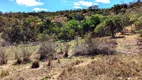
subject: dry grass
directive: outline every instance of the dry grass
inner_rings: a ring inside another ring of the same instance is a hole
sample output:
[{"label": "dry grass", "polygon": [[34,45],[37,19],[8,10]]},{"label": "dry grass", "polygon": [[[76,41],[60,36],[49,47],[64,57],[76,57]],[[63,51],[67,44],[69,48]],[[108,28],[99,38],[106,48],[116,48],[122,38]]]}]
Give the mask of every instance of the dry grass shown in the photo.
[{"label": "dry grass", "polygon": [[0,74],[0,76],[1,78],[9,75],[9,71],[5,70],[2,70]]},{"label": "dry grass", "polygon": [[[13,78],[13,80],[17,80],[22,76],[25,80],[29,79],[32,80],[38,80],[44,78],[48,78],[44,80],[50,79],[49,80],[54,78],[56,80],[56,79],[59,80],[142,80],[142,55],[137,55],[139,54],[133,55],[125,55],[119,54],[109,55],[103,55],[97,54],[99,55],[86,56],[88,55],[80,56],[80,55],[77,57],[75,56],[67,58],[60,58],[60,60],[55,60],[53,59],[47,66],[47,62],[40,62],[40,68],[37,67],[39,67],[39,62],[37,61],[33,61],[32,63],[22,64],[25,60],[27,62],[30,60],[29,57],[32,53],[24,47],[24,48],[19,50],[16,46],[15,50],[16,48],[17,53],[15,53],[17,61],[17,62],[21,64],[22,65],[14,65],[14,66],[9,64],[0,66],[0,69],[8,69],[8,73],[7,71],[2,71],[2,77],[7,78]],[[55,43],[53,42],[47,42],[41,44],[38,53],[40,57],[40,60],[49,59],[54,57],[54,53],[56,53],[57,52]],[[85,40],[80,43],[77,43],[77,47],[78,47],[76,51],[78,52],[83,51],[81,52],[85,52],[84,50],[85,48],[87,53],[93,52],[92,49],[96,48],[93,40],[90,40],[88,37],[86,41]],[[66,53],[70,53],[69,55],[69,57],[72,53],[69,51],[74,49],[76,45],[67,47],[63,43],[63,50],[60,55],[63,55],[66,51]],[[99,48],[103,46],[104,46],[105,43],[108,43],[115,44],[115,40],[112,42],[107,39],[105,40],[97,40],[101,42],[97,44],[104,44],[101,46],[99,46]],[[104,49],[103,47],[101,51],[102,54],[107,54],[104,52],[109,52],[106,50],[102,51]],[[110,45],[106,46],[106,47],[110,49]],[[32,68],[37,68],[39,69],[30,69]],[[115,49],[115,45],[113,46]],[[84,45],[88,44],[87,45],[87,46]],[[105,41],[108,40],[107,42]],[[57,46],[60,47],[62,46]],[[18,74],[18,79],[17,77]]]},{"label": "dry grass", "polygon": [[[44,78],[46,78],[42,80],[54,79],[52,78],[59,80],[129,80],[140,80],[142,79],[141,75],[142,76],[142,55],[126,55],[119,54],[115,55],[100,55],[94,56],[94,59],[91,59],[91,57],[73,57],[69,59],[65,58],[66,59],[60,59],[60,63],[59,65],[58,60],[52,60],[52,61],[51,65],[54,66],[49,68],[49,67],[43,65],[47,65],[47,62],[40,62],[40,68],[36,69],[33,69],[29,68],[33,64],[24,64],[16,66],[10,66],[10,64],[8,69],[13,68],[13,74],[9,74],[7,77],[11,78],[11,77],[16,79],[13,80],[18,80],[17,76],[16,75],[18,74],[26,79],[32,79],[33,78],[38,80]],[[17,73],[15,70],[16,68],[18,71]],[[9,73],[11,73],[11,72],[9,69]],[[37,61],[36,64],[38,63]],[[4,68],[5,64],[3,67]],[[0,67],[2,67],[1,65]],[[19,71],[20,69],[20,73]],[[39,72],[41,73],[38,73]],[[4,78],[5,80],[5,77]]]},{"label": "dry grass", "polygon": [[0,65],[6,64],[8,60],[7,57],[7,55],[4,48],[0,48]]},{"label": "dry grass", "polygon": [[119,79],[125,80],[129,79],[134,80],[141,80],[142,78],[142,63],[141,65],[142,61],[141,56],[137,55],[137,56],[119,55],[114,55],[110,56],[100,56],[94,60],[89,64],[85,66],[75,67],[68,67],[64,70],[63,71],[58,78],[58,80],[95,80],[93,79],[98,80],[121,80]]}]

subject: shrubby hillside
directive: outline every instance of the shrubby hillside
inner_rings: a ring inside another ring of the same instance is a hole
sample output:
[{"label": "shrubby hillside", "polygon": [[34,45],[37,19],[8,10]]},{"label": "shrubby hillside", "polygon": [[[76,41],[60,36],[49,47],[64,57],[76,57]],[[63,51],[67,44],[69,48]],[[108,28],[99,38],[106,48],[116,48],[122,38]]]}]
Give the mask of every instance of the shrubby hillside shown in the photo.
[{"label": "shrubby hillside", "polygon": [[27,12],[29,13],[21,12],[15,12],[4,13],[0,12],[0,80],[95,80],[142,80],[142,47],[142,2],[139,0],[137,2],[133,2],[128,4],[117,4],[110,8],[106,9],[101,9],[96,6],[92,6],[87,9],[73,10],[60,11],[54,12]]},{"label": "shrubby hillside", "polygon": [[93,6],[88,8],[89,9],[71,10],[52,12],[43,12],[45,11],[39,12],[31,12],[27,13],[23,12],[12,13],[14,12],[6,13],[0,13],[0,31],[2,34],[2,38],[6,41],[12,43],[22,43],[48,40],[51,37],[55,39],[56,40],[62,41],[66,41],[73,40],[76,36],[85,37],[83,36],[90,31],[93,37],[107,36],[111,35],[113,38],[117,32],[119,32],[123,33],[123,28],[129,25],[130,25],[134,24],[136,29],[139,33],[140,32],[142,21],[141,6],[142,2],[138,1],[138,2],[126,4],[119,4],[115,5],[111,8],[107,9],[101,9],[97,7],[94,8]]}]

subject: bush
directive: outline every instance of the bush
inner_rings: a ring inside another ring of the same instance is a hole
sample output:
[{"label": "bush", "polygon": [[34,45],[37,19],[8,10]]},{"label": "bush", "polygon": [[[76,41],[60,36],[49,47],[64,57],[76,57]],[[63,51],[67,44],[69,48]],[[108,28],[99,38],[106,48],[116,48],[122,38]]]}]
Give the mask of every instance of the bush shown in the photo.
[{"label": "bush", "polygon": [[39,62],[40,61],[36,60],[32,62],[32,64],[31,68],[38,68],[39,66]]},{"label": "bush", "polygon": [[23,47],[20,47],[21,53],[20,51],[16,51],[14,52],[15,54],[16,63],[15,61],[14,65],[19,64],[25,64],[31,62],[30,58],[31,54]]},{"label": "bush", "polygon": [[95,51],[97,46],[95,42],[92,40],[92,36],[91,33],[87,33],[89,34],[86,34],[84,38],[85,40],[86,48],[89,55],[96,55]]},{"label": "bush", "polygon": [[23,63],[29,63],[31,61],[30,58],[31,55],[30,54],[27,50],[24,49],[26,48],[22,48],[23,59]]},{"label": "bush", "polygon": [[14,65],[21,64],[22,64],[21,55],[20,57],[20,52],[16,51],[14,51],[16,62],[15,61]]},{"label": "bush", "polygon": [[79,43],[77,44],[76,49],[74,56],[89,56],[96,55],[95,51],[96,49],[96,44],[93,42],[91,33],[89,33],[85,35],[84,40],[86,42]]},{"label": "bush", "polygon": [[4,77],[9,75],[9,72],[6,70],[2,70],[0,74],[0,77]]},{"label": "bush", "polygon": [[142,29],[140,32],[140,37],[142,37]]},{"label": "bush", "polygon": [[17,43],[26,42],[24,43],[29,42],[36,41],[38,32],[36,28],[33,28],[33,25],[31,25],[31,22],[27,22],[24,20],[20,21],[19,19],[19,21],[15,20],[13,21],[11,20],[8,25],[7,23],[4,28],[4,30],[2,34],[2,38],[8,42],[13,43]]},{"label": "bush", "polygon": [[8,60],[7,57],[5,50],[2,48],[0,48],[0,65],[6,64]]},{"label": "bush", "polygon": [[134,23],[136,26],[136,28],[137,30],[142,29],[142,25],[141,27],[142,23],[142,21],[137,21]]},{"label": "bush", "polygon": [[19,57],[13,65],[22,64],[22,61]]},{"label": "bush", "polygon": [[84,38],[84,42],[78,43],[78,45],[76,47],[75,54],[72,56],[92,56],[101,54],[104,55],[113,55],[115,53],[115,49],[116,45],[117,44],[115,40],[111,40],[99,39],[94,39],[91,37],[91,33],[87,34],[86,34]]},{"label": "bush", "polygon": [[104,22],[103,22],[98,25],[96,27],[94,31],[97,35],[98,36],[105,36],[110,35],[110,32],[106,26]]},{"label": "bush", "polygon": [[40,53],[40,60],[43,60],[52,59],[54,54],[56,51],[55,50],[56,46],[55,42],[51,41],[47,41],[49,42],[43,42],[40,44],[40,48],[38,52],[39,55]]}]

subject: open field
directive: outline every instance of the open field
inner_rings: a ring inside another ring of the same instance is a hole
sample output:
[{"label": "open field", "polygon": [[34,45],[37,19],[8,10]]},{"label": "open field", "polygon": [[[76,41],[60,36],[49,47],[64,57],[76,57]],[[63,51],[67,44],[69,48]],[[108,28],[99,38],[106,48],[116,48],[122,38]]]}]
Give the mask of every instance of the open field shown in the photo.
[{"label": "open field", "polygon": [[8,62],[8,64],[0,66],[0,74],[1,80],[94,80],[92,79],[99,80],[141,80],[142,78],[142,61],[141,54],[133,55],[135,56],[129,55],[122,54],[118,54],[114,55],[104,55],[106,56],[100,55],[92,57],[74,57],[70,59],[60,59],[60,63],[56,60],[54,60],[52,61],[50,66],[47,66],[48,62],[49,61],[44,62],[40,62],[40,67],[37,69],[32,69],[31,67],[31,63],[20,65],[12,65],[13,61]]},{"label": "open field", "polygon": [[[141,46],[135,43],[138,43],[136,39],[141,37],[139,37],[136,33],[136,35],[128,35],[124,37],[126,38],[120,38],[114,39],[112,40],[107,37],[101,38],[96,38],[95,41],[99,41],[99,45],[103,45],[105,46],[101,48],[109,47],[110,50],[111,48],[111,47],[115,47],[116,53],[112,54],[106,54],[108,55],[102,54],[92,55],[88,56],[86,55],[82,55],[74,56],[75,53],[73,53],[75,48],[82,50],[82,48],[78,47],[80,48],[75,47],[76,45],[76,41],[73,41],[62,44],[56,50],[57,53],[60,49],[60,47],[65,47],[66,44],[70,44],[69,53],[70,58],[66,58],[62,57],[57,59],[42,61],[39,62],[39,68],[34,68],[36,69],[31,68],[32,62],[34,59],[35,55],[38,51],[40,49],[40,45],[32,45],[24,44],[16,46],[11,46],[5,47],[6,49],[6,54],[8,54],[8,60],[7,64],[1,65],[0,68],[0,79],[3,80],[95,80],[141,80],[142,78],[142,55],[140,47]],[[24,64],[14,65],[16,61],[14,56],[15,56],[14,52],[17,51],[22,57],[22,50],[23,48],[27,50],[31,55],[30,57],[32,61],[28,63]],[[85,41],[81,39],[78,44],[81,44]],[[113,41],[117,42],[117,45],[112,45],[115,42]],[[134,50],[133,48],[137,49],[136,51],[132,51]],[[111,46],[107,43],[111,43],[112,46]],[[133,53],[137,51],[139,52],[135,53]],[[36,57],[39,56],[38,54]],[[130,46],[129,48],[127,47]],[[118,52],[121,51],[120,53]]]}]

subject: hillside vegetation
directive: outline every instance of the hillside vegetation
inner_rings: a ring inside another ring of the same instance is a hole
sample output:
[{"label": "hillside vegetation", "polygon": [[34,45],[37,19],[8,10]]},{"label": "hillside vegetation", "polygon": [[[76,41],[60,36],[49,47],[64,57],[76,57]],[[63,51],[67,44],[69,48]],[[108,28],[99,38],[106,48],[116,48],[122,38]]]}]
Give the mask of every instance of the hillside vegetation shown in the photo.
[{"label": "hillside vegetation", "polygon": [[110,8],[106,9],[101,9],[97,7],[92,6],[87,9],[73,10],[60,11],[54,12],[27,12],[29,13],[21,12],[15,12],[4,13],[0,12],[0,80],[95,80],[142,80],[142,54],[141,56],[142,50],[142,2],[139,0],[137,2],[126,4],[117,4]]},{"label": "hillside vegetation", "polygon": [[118,4],[109,9],[104,9],[94,8],[96,9],[89,7],[88,9],[78,10],[72,10],[53,12],[38,12],[20,13],[22,12],[16,13],[1,13],[0,16],[0,30],[2,34],[2,38],[6,41],[12,43],[29,42],[42,41],[47,40],[52,37],[53,38],[56,40],[67,41],[75,39],[76,36],[84,37],[85,34],[89,32],[91,32],[93,37],[103,36],[107,36],[111,35],[113,38],[117,32],[122,32],[123,28],[129,25],[130,25],[134,24],[137,31],[141,29],[142,20],[141,22],[142,15],[141,12],[141,2],[135,2],[137,3],[123,4]]}]

